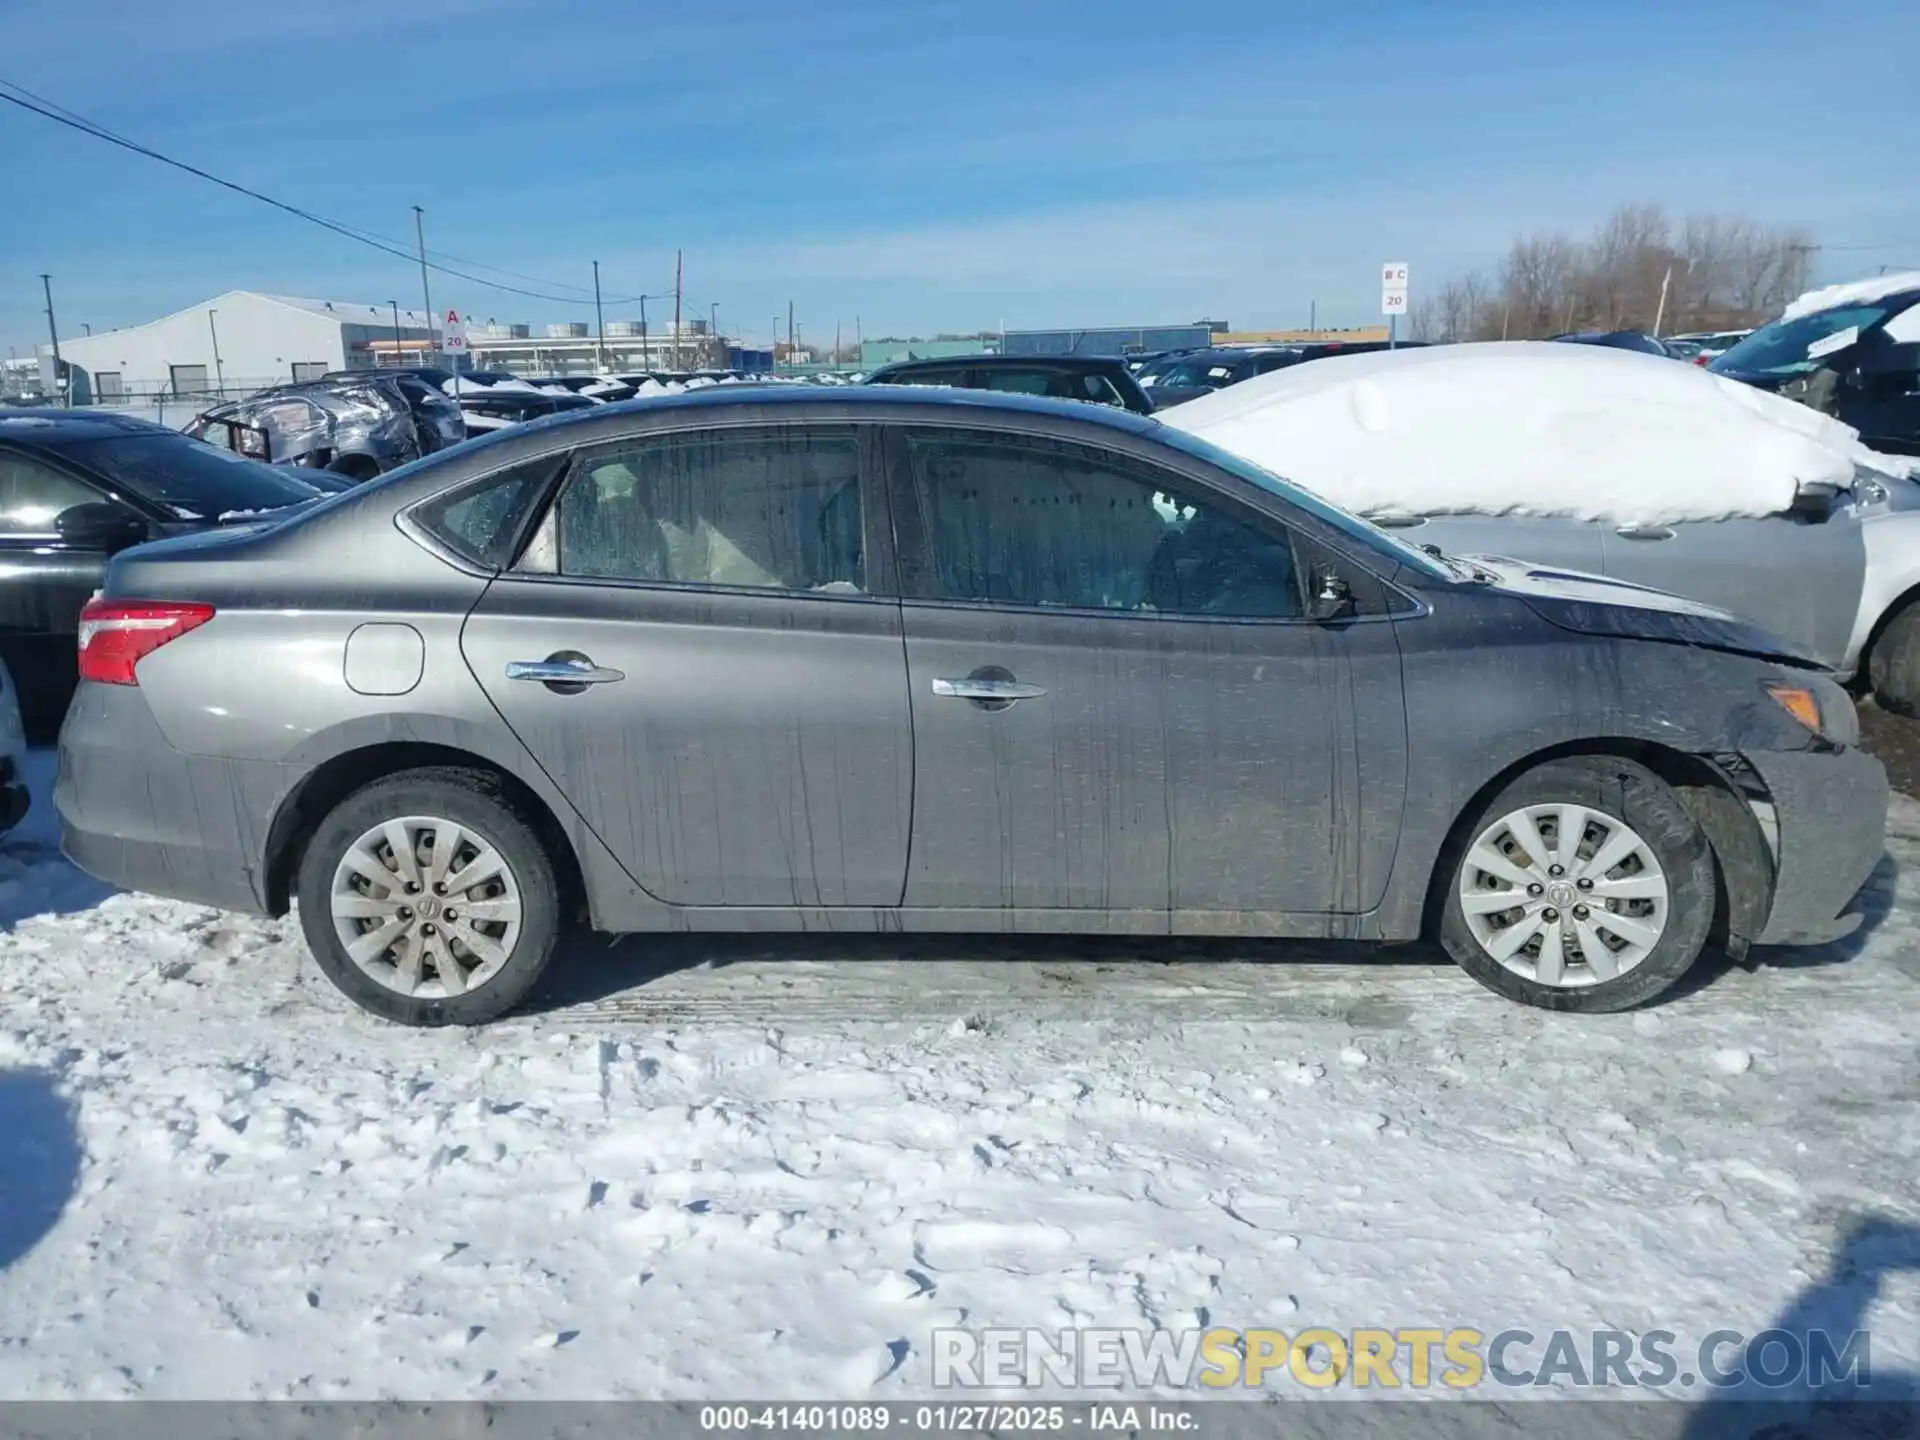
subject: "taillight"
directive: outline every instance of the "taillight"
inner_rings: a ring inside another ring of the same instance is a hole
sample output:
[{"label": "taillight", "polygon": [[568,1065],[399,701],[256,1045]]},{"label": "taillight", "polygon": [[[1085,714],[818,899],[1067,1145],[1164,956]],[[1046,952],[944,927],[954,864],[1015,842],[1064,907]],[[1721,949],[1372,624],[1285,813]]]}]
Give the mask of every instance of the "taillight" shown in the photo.
[{"label": "taillight", "polygon": [[212,619],[215,607],[195,602],[161,602],[94,598],[82,609],[78,628],[78,668],[81,681],[122,685],[137,685],[136,665],[143,657]]},{"label": "taillight", "polygon": [[1702,354],[1697,354],[1694,358],[1693,363],[1698,366],[1708,366],[1712,357]]}]

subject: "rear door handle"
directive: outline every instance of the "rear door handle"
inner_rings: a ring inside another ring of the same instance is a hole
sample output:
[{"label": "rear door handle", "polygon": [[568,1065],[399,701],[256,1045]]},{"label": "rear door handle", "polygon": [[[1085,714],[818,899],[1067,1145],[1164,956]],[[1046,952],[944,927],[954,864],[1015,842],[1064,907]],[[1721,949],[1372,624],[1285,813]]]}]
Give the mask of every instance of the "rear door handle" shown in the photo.
[{"label": "rear door handle", "polygon": [[1661,526],[1625,526],[1617,528],[1615,533],[1621,538],[1632,541],[1662,541],[1674,538],[1675,532],[1672,528]]},{"label": "rear door handle", "polygon": [[1373,514],[1366,517],[1379,527],[1390,529],[1417,529],[1429,523],[1427,516],[1400,514]]},{"label": "rear door handle", "polygon": [[543,683],[561,693],[576,693],[585,686],[623,681],[626,677],[623,671],[595,665],[588,657],[572,652],[560,652],[541,661],[508,661],[505,666],[506,679]]},{"label": "rear door handle", "polygon": [[1047,693],[1043,687],[1008,679],[969,676],[958,678],[934,678],[931,682],[931,690],[936,696],[981,701],[1011,702],[1016,700],[1040,698]]}]

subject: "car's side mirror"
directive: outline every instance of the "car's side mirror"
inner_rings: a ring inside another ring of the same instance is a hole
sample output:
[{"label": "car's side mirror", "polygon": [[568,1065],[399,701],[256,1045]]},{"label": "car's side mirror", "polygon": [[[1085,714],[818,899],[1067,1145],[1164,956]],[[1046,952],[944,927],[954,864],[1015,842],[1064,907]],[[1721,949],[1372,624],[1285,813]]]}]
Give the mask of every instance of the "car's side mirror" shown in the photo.
[{"label": "car's side mirror", "polygon": [[1816,482],[1804,482],[1798,490],[1788,510],[1791,515],[1811,523],[1821,523],[1829,519],[1840,491],[1837,486]]},{"label": "car's side mirror", "polygon": [[1314,621],[1323,623],[1335,620],[1352,613],[1354,604],[1348,583],[1338,572],[1327,566],[1316,566],[1311,573],[1308,615]]},{"label": "car's side mirror", "polygon": [[66,544],[83,549],[99,549],[111,554],[149,539],[149,528],[145,519],[123,505],[104,501],[73,506],[57,515],[54,522],[55,531]]}]

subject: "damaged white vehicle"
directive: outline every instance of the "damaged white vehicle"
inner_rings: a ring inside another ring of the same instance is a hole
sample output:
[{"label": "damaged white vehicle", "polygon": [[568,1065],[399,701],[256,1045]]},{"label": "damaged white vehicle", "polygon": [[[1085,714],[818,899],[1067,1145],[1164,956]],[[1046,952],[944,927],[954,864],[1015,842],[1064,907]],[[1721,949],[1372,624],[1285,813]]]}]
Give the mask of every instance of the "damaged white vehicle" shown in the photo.
[{"label": "damaged white vehicle", "polygon": [[1850,427],[1779,397],[1693,367],[1621,351],[1533,342],[1453,345],[1328,359],[1270,374],[1192,402],[1162,418],[1302,484],[1415,542],[1458,555],[1500,556],[1637,583],[1719,606],[1806,645],[1839,673],[1867,680],[1883,706],[1920,714],[1920,485],[1913,460],[1870,451]]}]

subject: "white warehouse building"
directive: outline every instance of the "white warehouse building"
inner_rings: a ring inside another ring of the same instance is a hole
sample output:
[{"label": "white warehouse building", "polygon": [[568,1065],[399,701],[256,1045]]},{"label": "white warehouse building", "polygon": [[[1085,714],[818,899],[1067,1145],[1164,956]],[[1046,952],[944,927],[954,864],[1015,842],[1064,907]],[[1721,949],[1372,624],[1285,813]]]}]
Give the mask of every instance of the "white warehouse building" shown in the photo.
[{"label": "white warehouse building", "polygon": [[[421,311],[392,306],[299,298],[236,290],[146,324],[61,340],[60,351],[75,404],[136,398],[236,396],[273,385],[318,377],[328,371],[434,360],[433,333]],[[53,380],[51,346],[42,346],[43,373],[50,386]]]}]

